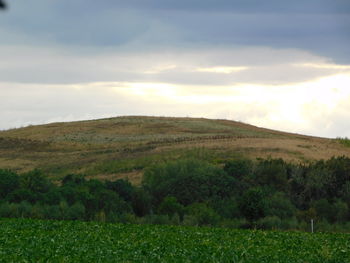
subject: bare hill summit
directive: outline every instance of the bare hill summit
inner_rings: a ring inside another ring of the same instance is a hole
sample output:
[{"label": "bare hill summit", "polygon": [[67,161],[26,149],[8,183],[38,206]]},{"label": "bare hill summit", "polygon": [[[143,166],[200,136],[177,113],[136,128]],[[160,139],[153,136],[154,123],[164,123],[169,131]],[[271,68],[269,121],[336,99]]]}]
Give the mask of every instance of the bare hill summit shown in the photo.
[{"label": "bare hill summit", "polygon": [[140,182],[144,168],[158,162],[180,158],[198,158],[219,163],[224,160],[238,157],[261,158],[281,158],[295,162],[324,159],[342,155],[350,156],[350,148],[343,145],[336,140],[306,136],[276,131],[227,120],[215,120],[199,118],[135,117],[120,117],[96,120],[41,125],[9,130],[0,132],[0,168],[7,168],[22,172],[37,168],[41,169],[56,180],[69,173],[84,173],[90,177],[105,179],[128,178],[135,183]]}]

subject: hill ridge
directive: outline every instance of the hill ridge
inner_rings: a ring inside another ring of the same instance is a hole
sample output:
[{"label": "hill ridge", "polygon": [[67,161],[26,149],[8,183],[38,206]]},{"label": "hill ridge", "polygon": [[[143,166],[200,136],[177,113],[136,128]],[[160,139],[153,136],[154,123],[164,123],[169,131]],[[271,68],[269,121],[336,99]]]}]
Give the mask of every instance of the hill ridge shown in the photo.
[{"label": "hill ridge", "polygon": [[40,125],[34,125],[0,132],[0,168],[8,168],[21,172],[36,168],[42,169],[52,177],[59,178],[68,173],[84,173],[90,176],[98,178],[113,177],[113,178],[134,176],[140,179],[145,168],[153,163],[184,157],[190,157],[219,162],[224,159],[236,158],[242,156],[250,158],[281,158],[296,162],[330,158],[341,155],[350,156],[350,148],[340,144],[337,140],[280,131],[259,127],[236,121],[221,119],[142,116],[135,115],[69,122],[57,122]]}]

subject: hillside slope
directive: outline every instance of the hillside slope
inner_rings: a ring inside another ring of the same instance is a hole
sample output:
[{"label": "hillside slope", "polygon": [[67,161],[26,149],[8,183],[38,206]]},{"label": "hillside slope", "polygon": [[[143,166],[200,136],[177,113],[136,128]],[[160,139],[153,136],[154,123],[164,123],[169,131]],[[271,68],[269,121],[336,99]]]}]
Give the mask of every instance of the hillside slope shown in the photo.
[{"label": "hillside slope", "polygon": [[299,162],[308,160],[327,159],[333,156],[345,155],[350,157],[350,148],[342,145],[335,140],[293,134],[265,129],[237,122],[225,120],[214,120],[199,118],[179,118],[134,116],[85,121],[62,123],[55,123],[44,125],[32,126],[0,132],[0,168],[7,168],[22,172],[37,168],[44,170],[47,174],[56,179],[61,179],[65,174],[74,172],[84,173],[91,177],[113,179],[127,177],[133,182],[138,183],[141,178],[143,169],[151,164],[181,157],[193,157],[218,162],[222,160],[243,156],[253,158],[281,157],[287,160]]}]

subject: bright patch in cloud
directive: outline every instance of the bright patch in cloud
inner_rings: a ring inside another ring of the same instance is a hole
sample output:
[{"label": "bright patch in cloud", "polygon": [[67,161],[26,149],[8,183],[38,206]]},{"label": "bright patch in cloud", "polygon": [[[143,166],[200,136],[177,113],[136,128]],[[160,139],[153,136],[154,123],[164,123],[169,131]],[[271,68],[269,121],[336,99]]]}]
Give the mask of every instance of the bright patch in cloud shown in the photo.
[{"label": "bright patch in cloud", "polygon": [[326,69],[343,70],[350,70],[350,65],[344,65],[330,64],[322,63],[318,64],[314,63],[304,63],[302,64],[295,64],[295,66],[300,67],[312,68],[321,69]]},{"label": "bright patch in cloud", "polygon": [[[198,116],[214,118],[225,118],[242,121],[261,126],[288,131],[312,134],[316,134],[327,136],[327,127],[323,127],[316,132],[317,125],[316,120],[321,120],[327,116],[332,116],[338,111],[338,106],[350,100],[350,74],[339,74],[300,84],[276,86],[240,84],[228,87],[211,87],[204,90],[200,87],[180,86],[157,83],[124,83],[123,87],[115,87],[114,91],[127,97],[136,97],[141,101],[151,102],[155,105],[165,103],[181,106],[187,109],[190,116]],[[348,131],[338,131],[338,133],[346,132],[350,132],[350,125]],[[161,108],[158,112],[164,112]],[[173,114],[177,115],[175,109]],[[348,108],[350,110],[350,104]]]},{"label": "bright patch in cloud", "polygon": [[98,54],[80,57],[79,53],[73,54],[54,52],[37,48],[28,50],[10,46],[0,51],[0,89],[2,102],[0,106],[0,129],[59,120],[73,120],[124,115],[184,116],[233,119],[269,128],[328,137],[345,136],[350,137],[350,65],[331,64],[329,59],[295,49],[248,48],[180,50],[169,52],[140,53],[116,52],[112,54]]},{"label": "bright patch in cloud", "polygon": [[244,66],[240,67],[215,67],[201,68],[197,68],[196,71],[201,72],[207,72],[216,73],[229,74],[231,73],[243,71],[248,69],[248,67],[243,67]]}]

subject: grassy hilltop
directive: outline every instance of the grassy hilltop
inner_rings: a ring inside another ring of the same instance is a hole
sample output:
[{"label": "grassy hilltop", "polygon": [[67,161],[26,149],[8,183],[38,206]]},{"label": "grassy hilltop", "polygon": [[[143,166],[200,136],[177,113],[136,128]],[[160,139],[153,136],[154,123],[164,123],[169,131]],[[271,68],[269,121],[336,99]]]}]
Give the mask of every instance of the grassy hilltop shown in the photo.
[{"label": "grassy hilltop", "polygon": [[295,162],[311,160],[325,159],[341,155],[350,156],[350,148],[336,140],[306,136],[270,130],[232,121],[194,118],[145,117],[139,116],[132,117],[120,117],[96,120],[41,125],[9,130],[0,132],[0,167],[13,169],[19,172],[23,172],[36,168],[41,169],[54,179],[59,179],[68,173],[84,173],[91,178],[109,179],[126,178],[135,183],[140,182],[144,168],[152,164],[181,157],[193,157],[214,162],[218,162],[239,156],[253,158],[280,157],[286,160]]}]

